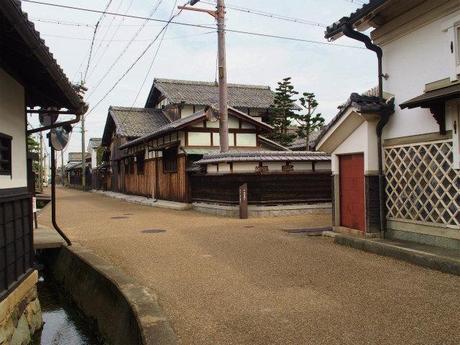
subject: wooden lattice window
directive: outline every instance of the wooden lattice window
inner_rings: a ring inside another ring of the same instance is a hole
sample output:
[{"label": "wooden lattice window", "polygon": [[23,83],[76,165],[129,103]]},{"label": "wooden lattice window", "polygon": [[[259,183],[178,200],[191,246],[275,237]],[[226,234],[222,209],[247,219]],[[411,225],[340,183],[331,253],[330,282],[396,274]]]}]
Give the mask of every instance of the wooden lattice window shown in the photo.
[{"label": "wooden lattice window", "polygon": [[11,163],[12,155],[12,137],[8,135],[1,133],[0,134],[0,175],[11,175],[12,173],[12,161]]},{"label": "wooden lattice window", "polygon": [[420,143],[409,145],[389,147],[385,148],[385,162],[387,206],[387,218],[395,220],[402,220],[426,223],[460,229],[460,171],[454,170],[452,164],[453,158],[452,141],[438,141],[440,142]]}]

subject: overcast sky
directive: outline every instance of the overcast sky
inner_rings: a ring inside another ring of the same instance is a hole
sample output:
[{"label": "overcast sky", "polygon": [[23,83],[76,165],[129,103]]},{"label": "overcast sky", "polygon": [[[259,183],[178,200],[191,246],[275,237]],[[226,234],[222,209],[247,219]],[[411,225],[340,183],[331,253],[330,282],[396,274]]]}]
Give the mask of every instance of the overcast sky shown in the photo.
[{"label": "overcast sky", "polygon": [[[275,89],[278,81],[290,75],[298,92],[315,92],[319,105],[319,110],[328,121],[337,113],[337,106],[345,101],[352,92],[363,92],[377,84],[375,55],[367,50],[344,47],[250,36],[245,34],[227,33],[228,82],[268,85]],[[147,74],[157,47],[157,42],[108,96],[87,117],[87,131],[86,138],[102,136],[109,106],[143,106],[154,78],[161,78],[215,81],[217,36],[208,29],[170,25],[151,71]],[[143,24],[143,20],[115,18],[107,15],[102,19],[96,37],[86,83],[88,89],[86,101],[93,107],[107,92],[154,38],[164,24],[149,21],[127,49],[128,42]],[[58,62],[72,82],[79,82],[86,68],[94,26],[102,15],[23,2],[23,10],[28,14]],[[228,6],[243,7],[303,19],[324,25],[328,25],[358,8],[360,0],[226,0]],[[328,43],[324,38],[324,28],[320,25],[308,25],[274,19],[227,9],[227,28],[298,38]],[[144,16],[150,16],[157,3],[161,4],[151,18],[168,19],[176,0],[113,0],[108,11]],[[195,24],[214,25],[214,19],[207,14],[184,11],[174,20]],[[109,0],[44,0],[61,4],[103,10]],[[81,146],[80,130],[75,129],[67,151],[79,151]],[[357,42],[342,37],[335,43],[359,47]],[[118,60],[105,79],[101,80],[117,58]],[[213,8],[209,5],[201,4],[197,6]],[[179,4],[186,1],[177,0]]]}]

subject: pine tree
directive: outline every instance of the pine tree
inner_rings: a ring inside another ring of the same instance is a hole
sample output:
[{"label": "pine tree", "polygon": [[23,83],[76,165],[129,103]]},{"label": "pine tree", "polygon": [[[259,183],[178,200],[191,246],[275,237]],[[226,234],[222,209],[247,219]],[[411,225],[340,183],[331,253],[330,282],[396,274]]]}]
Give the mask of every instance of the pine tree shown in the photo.
[{"label": "pine tree", "polygon": [[301,138],[305,138],[306,145],[306,149],[309,150],[310,134],[315,131],[320,130],[324,126],[325,120],[320,113],[314,114],[318,106],[314,93],[304,92],[302,96],[299,100],[302,106],[305,110],[304,112],[295,114],[291,118],[297,122],[298,126],[297,131],[297,135]]},{"label": "pine tree", "polygon": [[295,115],[293,110],[295,102],[294,96],[298,94],[294,89],[294,87],[291,82],[291,78],[287,77],[278,83],[274,98],[274,103],[271,107],[271,115],[268,122],[274,127],[274,131],[269,137],[283,145],[287,145],[291,143],[295,137],[295,134],[288,133],[288,128],[291,123],[290,119]]}]

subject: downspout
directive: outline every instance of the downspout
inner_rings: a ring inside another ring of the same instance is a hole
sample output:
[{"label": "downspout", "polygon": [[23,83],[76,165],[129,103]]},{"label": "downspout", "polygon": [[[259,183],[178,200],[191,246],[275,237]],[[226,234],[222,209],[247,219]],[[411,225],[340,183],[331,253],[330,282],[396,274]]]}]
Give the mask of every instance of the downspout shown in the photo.
[{"label": "downspout", "polygon": [[55,155],[55,151],[50,141],[51,155],[51,213],[52,223],[54,228],[70,247],[72,244],[70,240],[61,229],[57,223],[56,218],[56,191],[55,178],[56,170]]},{"label": "downspout", "polygon": [[[386,224],[385,203],[386,205],[385,184],[385,179],[383,169],[383,158],[382,135],[384,126],[388,123],[391,112],[387,111],[382,111],[380,114],[380,119],[377,125],[376,132],[377,136],[378,152],[379,195],[379,216],[380,234],[383,239],[385,236]],[[376,53],[378,61],[378,97],[383,100],[383,76],[382,61],[383,53],[380,47],[372,43],[371,39],[366,35],[356,31],[353,28],[351,24],[343,24],[342,31],[345,36],[364,43],[366,48]]]}]

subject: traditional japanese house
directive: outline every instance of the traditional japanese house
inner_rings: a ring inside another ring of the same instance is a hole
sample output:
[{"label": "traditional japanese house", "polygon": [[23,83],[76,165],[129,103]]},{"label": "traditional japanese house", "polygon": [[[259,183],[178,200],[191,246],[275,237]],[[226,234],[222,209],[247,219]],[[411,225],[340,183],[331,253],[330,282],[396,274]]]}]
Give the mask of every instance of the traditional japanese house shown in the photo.
[{"label": "traditional japanese house", "polygon": [[[388,237],[460,249],[460,136],[459,132],[460,114],[460,8],[458,0],[423,1],[371,0],[368,4],[328,27],[326,31],[326,38],[333,41],[344,35],[364,42],[368,48],[377,53],[379,87],[377,97],[364,96],[353,94],[345,106],[320,135],[317,142],[318,149],[332,154],[332,166],[335,201],[334,224],[336,230],[349,229],[363,235]],[[360,32],[373,27],[369,38]]]},{"label": "traditional japanese house", "polygon": [[[217,104],[219,95],[218,84],[213,82],[192,81],[165,79],[155,79],[146,102],[145,107],[165,110],[173,121],[178,119],[195,113],[212,104]],[[270,111],[270,107],[273,103],[274,98],[274,94],[269,86],[234,84],[228,84],[228,90],[229,106],[247,114],[260,120],[265,121]]]},{"label": "traditional japanese house", "polygon": [[[82,184],[82,172],[83,174],[82,165],[82,156],[81,152],[69,152],[68,157],[68,161],[65,167],[66,185],[72,187],[77,188],[81,188]],[[85,181],[88,181],[86,188],[90,188],[91,184],[91,166],[92,156],[90,152],[85,152]]]},{"label": "traditional japanese house", "polygon": [[[112,166],[112,181],[118,182],[117,189],[122,192],[181,202],[190,202],[191,198],[188,172],[198,168],[192,164],[201,158],[204,154],[219,150],[219,143],[218,122],[215,108],[209,107],[207,109],[174,121],[170,120],[162,110],[149,110],[149,114],[154,114],[157,119],[155,128],[147,134],[130,141],[125,140],[123,144],[118,146],[117,157],[111,158]],[[231,150],[236,151],[251,151],[277,149],[286,149],[279,145],[263,138],[259,135],[272,130],[270,126],[248,115],[233,108],[229,108],[229,139]]]},{"label": "traditional japanese house", "polygon": [[32,197],[33,185],[28,188],[27,159],[27,114],[52,107],[56,109],[65,108],[68,113],[78,115],[84,112],[84,104],[31,23],[21,9],[21,2],[13,0],[1,0],[0,5],[0,132],[0,317],[1,332],[0,343],[5,344],[29,344],[32,335],[42,327],[42,318],[36,290],[38,274],[34,266]]}]

